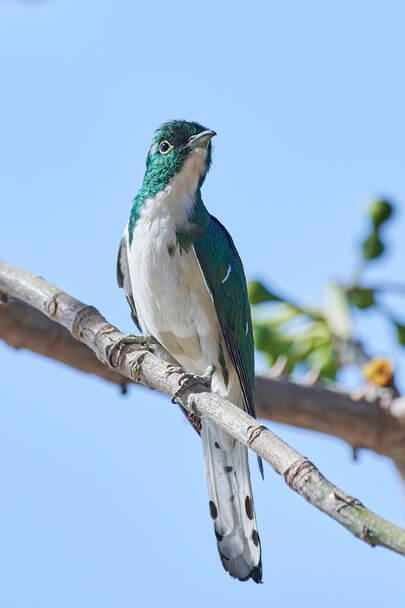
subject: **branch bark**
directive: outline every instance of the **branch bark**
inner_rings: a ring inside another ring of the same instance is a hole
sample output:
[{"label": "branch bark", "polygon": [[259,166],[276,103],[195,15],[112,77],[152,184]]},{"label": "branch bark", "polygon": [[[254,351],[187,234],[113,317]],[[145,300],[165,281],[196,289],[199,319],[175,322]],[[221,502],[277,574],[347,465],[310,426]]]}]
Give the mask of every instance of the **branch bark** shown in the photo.
[{"label": "branch bark", "polygon": [[[340,438],[354,448],[366,448],[391,458],[396,462],[405,462],[405,419],[403,398],[395,399],[388,410],[378,399],[370,402],[365,399],[354,399],[350,394],[317,385],[300,384],[285,378],[274,378],[258,375],[256,379],[255,396],[258,417],[324,433]],[[132,380],[126,378],[117,370],[111,370],[98,360],[94,352],[84,344],[73,338],[69,331],[34,308],[18,299],[10,297],[0,305],[0,338],[10,346],[18,349],[23,348],[58,361],[83,372],[95,375],[109,382],[119,385],[123,391]]]},{"label": "branch bark", "polygon": [[[358,500],[351,497],[328,481],[311,462],[250,416],[217,394],[207,392],[204,387],[193,387],[184,392],[183,405],[187,411],[203,418],[209,418],[242,443],[250,448],[270,464],[278,474],[283,475],[288,485],[312,504],[344,526],[356,536],[373,546],[380,545],[405,555],[405,531],[368,510]],[[122,336],[118,329],[108,323],[95,308],[78,301],[43,279],[0,261],[0,291],[5,297],[18,298],[64,327],[74,339],[81,342],[94,352],[108,374],[116,373],[110,368],[109,359],[112,344]],[[167,375],[168,365],[145,349],[126,345],[119,353],[114,365],[121,375],[128,379],[171,396],[176,390],[181,374]],[[64,362],[65,355],[55,347],[56,358]],[[61,340],[65,341],[66,337],[55,334],[55,345]],[[91,366],[86,371],[104,376]],[[112,375],[105,379],[115,382]],[[271,382],[267,379],[266,391]],[[11,308],[16,303],[12,299]],[[14,346],[18,345],[14,336]]]},{"label": "branch bark", "polygon": [[124,377],[117,371],[109,369],[98,360],[94,352],[84,344],[75,340],[67,329],[44,315],[38,310],[18,299],[8,296],[2,303],[0,300],[0,339],[10,346],[16,349],[25,349],[60,362],[83,372],[95,375],[109,382],[119,385],[123,389],[130,380]]}]

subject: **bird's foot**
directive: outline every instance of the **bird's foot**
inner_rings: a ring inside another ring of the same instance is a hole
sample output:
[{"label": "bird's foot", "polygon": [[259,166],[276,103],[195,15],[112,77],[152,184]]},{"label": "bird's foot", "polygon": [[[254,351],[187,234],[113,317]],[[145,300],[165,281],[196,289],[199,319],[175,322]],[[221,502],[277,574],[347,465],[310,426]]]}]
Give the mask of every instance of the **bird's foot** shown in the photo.
[{"label": "bird's foot", "polygon": [[125,334],[120,338],[113,343],[109,348],[108,355],[108,362],[112,367],[116,367],[116,363],[113,362],[116,361],[116,352],[121,350],[122,346],[129,344],[136,344],[142,346],[147,346],[151,344],[156,343],[155,339],[149,335]]},{"label": "bird's foot", "polygon": [[[181,396],[184,391],[192,386],[197,384],[201,384],[205,386],[210,387],[211,381],[215,370],[215,366],[209,365],[202,376],[198,375],[189,373],[184,373],[179,380],[179,387],[174,394],[172,398],[172,403],[176,403],[176,400]],[[171,372],[174,373],[174,370]]]},{"label": "bird's foot", "polygon": [[187,418],[198,433],[201,434],[202,427],[201,418],[196,415],[197,414],[191,413],[187,413]]},{"label": "bird's foot", "polygon": [[166,380],[169,376],[175,373],[184,374],[184,372],[183,368],[177,365],[173,364],[169,364],[166,372],[165,373]]}]

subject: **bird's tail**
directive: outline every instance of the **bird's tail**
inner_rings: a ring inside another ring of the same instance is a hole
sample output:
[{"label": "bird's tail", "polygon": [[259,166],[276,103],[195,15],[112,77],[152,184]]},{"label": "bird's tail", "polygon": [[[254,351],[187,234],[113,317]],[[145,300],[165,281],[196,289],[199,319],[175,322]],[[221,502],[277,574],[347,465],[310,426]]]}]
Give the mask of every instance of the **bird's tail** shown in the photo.
[{"label": "bird's tail", "polygon": [[220,555],[224,568],[234,577],[240,580],[252,579],[260,584],[262,576],[261,550],[253,502],[248,461],[247,448],[222,430],[213,422],[204,419],[201,433],[208,485],[210,513],[213,520]]}]

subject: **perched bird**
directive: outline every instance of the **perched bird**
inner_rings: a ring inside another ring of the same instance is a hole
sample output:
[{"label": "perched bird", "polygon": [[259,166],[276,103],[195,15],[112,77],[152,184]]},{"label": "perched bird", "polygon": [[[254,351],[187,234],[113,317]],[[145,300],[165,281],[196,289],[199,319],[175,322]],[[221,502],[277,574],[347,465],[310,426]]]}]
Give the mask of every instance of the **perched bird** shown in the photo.
[{"label": "perched bird", "polygon": [[[162,125],[155,134],[146,161],[146,171],[141,189],[134,199],[130,217],[120,244],[118,260],[118,283],[123,287],[132,310],[133,319],[141,331],[158,345],[158,353],[171,363],[182,367],[187,372],[187,381],[210,382],[213,390],[254,416],[254,358],[252,326],[244,270],[232,239],[220,222],[207,211],[201,196],[201,188],[211,162],[211,138],[217,134],[195,122],[176,120]],[[211,421],[203,419],[201,423],[201,435],[209,494],[209,510],[214,523],[219,552],[224,568],[234,577],[241,580],[252,579],[259,584],[262,577],[261,550],[253,503],[247,449]]]}]

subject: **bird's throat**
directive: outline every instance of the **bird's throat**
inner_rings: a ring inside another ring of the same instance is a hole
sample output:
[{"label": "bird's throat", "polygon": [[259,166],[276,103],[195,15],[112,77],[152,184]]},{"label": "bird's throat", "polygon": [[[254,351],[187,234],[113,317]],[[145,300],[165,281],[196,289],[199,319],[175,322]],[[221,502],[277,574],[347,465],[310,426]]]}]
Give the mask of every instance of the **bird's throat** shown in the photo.
[{"label": "bird's throat", "polygon": [[129,239],[132,243],[133,228],[139,220],[149,227],[163,219],[169,219],[175,231],[188,231],[189,225],[195,215],[195,211],[201,202],[200,188],[206,169],[206,150],[201,147],[192,152],[183,164],[179,172],[170,179],[166,186],[151,196],[144,196],[145,183],[139,194],[135,199],[129,223]]}]

